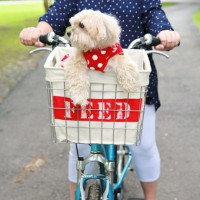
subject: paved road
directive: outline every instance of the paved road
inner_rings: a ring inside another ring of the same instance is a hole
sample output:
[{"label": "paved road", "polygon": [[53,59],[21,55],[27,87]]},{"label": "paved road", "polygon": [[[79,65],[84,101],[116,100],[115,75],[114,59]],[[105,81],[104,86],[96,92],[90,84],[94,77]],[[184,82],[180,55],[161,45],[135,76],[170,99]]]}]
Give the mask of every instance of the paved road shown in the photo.
[{"label": "paved road", "polygon": [[[200,5],[199,4],[185,5],[180,5],[169,8],[166,11],[175,28],[181,33],[182,37],[181,46],[173,52],[169,52],[171,59],[167,60],[156,57],[159,72],[160,84],[159,88],[162,101],[162,108],[158,111],[157,124],[157,129],[158,143],[162,160],[162,172],[159,187],[158,200],[192,200],[199,199],[200,193],[200,173],[199,169],[200,157],[200,147],[199,143],[200,139],[199,129],[200,119],[200,105],[199,101],[200,93],[199,79],[200,75],[200,59],[199,55],[200,49],[200,35],[192,22],[191,15]],[[2,200],[59,200],[68,199],[67,178],[67,154],[68,146],[63,144],[55,145],[51,143],[48,122],[47,98],[46,97],[45,84],[43,80],[44,74],[42,67],[40,66],[33,72],[29,74],[25,78],[0,105],[0,182],[0,196]],[[130,173],[126,182],[126,196],[130,197],[134,191],[136,196],[142,196],[141,190],[137,182],[132,186],[132,180],[135,175]],[[41,66],[44,61],[40,61]]]},{"label": "paved road", "polygon": [[175,29],[180,32],[182,38],[180,47],[173,51],[169,52],[170,58],[169,60],[155,56],[157,62],[159,78],[159,85],[160,97],[162,102],[162,106],[158,112],[157,117],[157,135],[159,148],[160,150],[162,167],[161,178],[159,184],[158,200],[192,200],[199,199],[200,193],[200,172],[199,168],[200,162],[200,148],[199,144],[200,140],[200,133],[199,129],[200,125],[200,83],[199,79],[200,75],[200,35],[196,28],[192,22],[192,15],[193,11],[199,8],[200,4],[187,5],[181,4],[180,5],[172,7],[166,9],[166,12]]}]

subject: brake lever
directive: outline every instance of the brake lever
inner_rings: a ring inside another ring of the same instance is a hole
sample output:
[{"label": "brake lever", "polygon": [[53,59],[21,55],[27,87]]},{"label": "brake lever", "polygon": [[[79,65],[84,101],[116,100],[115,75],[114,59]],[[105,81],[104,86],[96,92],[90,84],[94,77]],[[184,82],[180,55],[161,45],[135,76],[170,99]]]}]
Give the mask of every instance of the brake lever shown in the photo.
[{"label": "brake lever", "polygon": [[37,48],[30,51],[29,53],[30,55],[37,52],[42,51],[50,51],[51,53],[52,49],[53,48],[44,47],[40,47],[42,48]]},{"label": "brake lever", "polygon": [[148,50],[145,52],[149,55],[150,54],[157,54],[163,56],[168,59],[169,57],[170,56],[160,51],[154,50]]}]

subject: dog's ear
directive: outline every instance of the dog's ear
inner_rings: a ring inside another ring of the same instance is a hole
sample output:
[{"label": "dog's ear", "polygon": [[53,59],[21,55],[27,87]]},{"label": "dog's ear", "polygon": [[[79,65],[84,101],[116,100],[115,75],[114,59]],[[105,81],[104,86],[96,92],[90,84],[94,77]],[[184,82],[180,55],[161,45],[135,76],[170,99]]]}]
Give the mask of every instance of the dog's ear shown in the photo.
[{"label": "dog's ear", "polygon": [[121,28],[118,21],[114,16],[108,15],[104,15],[100,21],[98,27],[99,27],[98,38],[99,42],[101,42],[105,44],[109,44],[107,45],[110,46],[116,43],[119,39],[121,31]]},{"label": "dog's ear", "polygon": [[98,42],[104,42],[107,38],[108,32],[107,34],[107,29],[105,25],[104,20],[101,18],[99,18],[97,26],[97,31],[98,29],[97,34],[97,38]]}]

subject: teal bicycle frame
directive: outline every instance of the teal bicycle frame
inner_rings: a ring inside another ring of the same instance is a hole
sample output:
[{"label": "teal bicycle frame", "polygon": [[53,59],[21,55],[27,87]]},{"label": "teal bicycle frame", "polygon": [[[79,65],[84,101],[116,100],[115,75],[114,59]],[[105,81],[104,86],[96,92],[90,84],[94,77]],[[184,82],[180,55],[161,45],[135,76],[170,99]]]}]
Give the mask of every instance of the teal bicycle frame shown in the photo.
[{"label": "teal bicycle frame", "polygon": [[[106,199],[113,200],[114,198],[114,192],[119,189],[122,185],[124,179],[131,163],[132,161],[132,157],[130,152],[127,146],[126,146],[128,154],[127,152],[126,155],[127,155],[127,159],[122,169],[120,169],[120,175],[118,178],[117,182],[113,182],[114,172],[116,170],[118,170],[118,167],[114,165],[116,165],[115,161],[117,154],[120,155],[125,154],[125,152],[121,151],[116,151],[117,146],[113,145],[109,145],[91,144],[91,150],[90,155],[86,158],[84,159],[82,158],[77,161],[77,170],[78,178],[77,176],[78,181],[77,188],[75,194],[75,200],[81,200],[86,199],[85,190],[86,184],[88,180],[98,180],[100,181],[102,197],[106,200]],[[84,174],[84,170],[86,165],[91,162],[98,162],[99,164],[99,174]]]}]

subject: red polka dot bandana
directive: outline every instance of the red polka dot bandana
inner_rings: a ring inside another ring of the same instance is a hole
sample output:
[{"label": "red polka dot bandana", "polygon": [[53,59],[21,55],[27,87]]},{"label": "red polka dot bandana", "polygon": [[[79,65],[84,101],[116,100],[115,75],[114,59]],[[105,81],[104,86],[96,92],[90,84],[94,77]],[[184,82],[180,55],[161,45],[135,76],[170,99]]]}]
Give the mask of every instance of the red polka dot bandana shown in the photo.
[{"label": "red polka dot bandana", "polygon": [[[114,45],[110,47],[103,49],[94,49],[90,51],[84,52],[83,54],[85,58],[87,63],[87,67],[90,69],[100,71],[103,73],[108,63],[109,59],[118,54],[119,55],[124,55],[123,50],[119,42]],[[69,54],[66,54],[61,60],[61,64],[62,68],[65,61],[69,56]]]},{"label": "red polka dot bandana", "polygon": [[94,49],[90,51],[84,52],[83,54],[85,58],[88,65],[87,65],[89,69],[95,70],[103,72],[106,67],[108,63],[109,59],[118,54],[119,55],[124,55],[123,50],[119,42],[114,45],[110,47],[103,49]]}]

